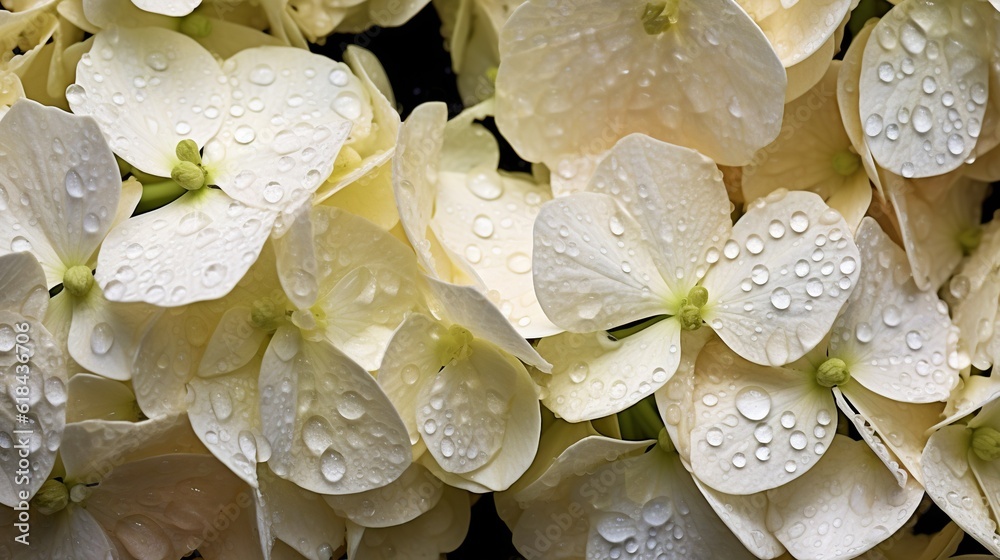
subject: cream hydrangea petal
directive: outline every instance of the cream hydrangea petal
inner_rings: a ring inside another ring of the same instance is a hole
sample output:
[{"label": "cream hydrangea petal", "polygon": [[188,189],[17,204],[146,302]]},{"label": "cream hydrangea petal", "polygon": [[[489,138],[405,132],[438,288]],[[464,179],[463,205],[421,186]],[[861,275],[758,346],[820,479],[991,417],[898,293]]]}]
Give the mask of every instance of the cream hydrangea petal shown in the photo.
[{"label": "cream hydrangea petal", "polygon": [[289,300],[300,309],[308,309],[314,304],[319,290],[318,268],[316,250],[313,237],[313,227],[310,205],[304,204],[290,213],[284,213],[277,222],[272,238],[277,260],[276,266],[281,284]]},{"label": "cream hydrangea petal", "polygon": [[61,347],[60,349],[64,359],[65,372],[69,377],[87,369],[75,362],[69,353],[68,346],[68,340],[72,322],[74,304],[72,296],[64,290],[50,299],[42,322],[45,327]]},{"label": "cream hydrangea petal", "polygon": [[694,387],[696,378],[695,371],[697,360],[706,343],[716,338],[715,333],[709,329],[700,329],[681,336],[681,355],[677,370],[667,383],[654,394],[657,407],[666,430],[683,462],[689,471],[691,442],[690,436],[695,420]]},{"label": "cream hydrangea petal", "polygon": [[281,327],[275,334],[264,356],[260,379],[260,411],[264,434],[273,449],[268,464],[274,472],[306,489],[327,494],[353,493],[383,486],[398,478],[411,462],[406,428],[391,403],[369,374],[325,341],[305,341],[292,327]]},{"label": "cream hydrangea petal", "polygon": [[681,355],[681,323],[670,317],[621,340],[616,340],[604,331],[593,333],[566,333],[543,339],[538,346],[539,353],[554,365],[551,375],[539,374],[534,378],[543,389],[543,404],[568,422],[577,422],[594,419],[620,412],[658,390],[670,379],[677,368]]},{"label": "cream hydrangea petal", "polygon": [[691,435],[691,465],[696,476],[707,485],[718,491],[731,494],[746,495],[778,487],[802,476],[817,463],[830,445],[836,430],[836,409],[829,391],[815,383],[805,371],[756,365],[740,358],[718,340],[706,344],[698,359],[693,397],[695,422]]},{"label": "cream hydrangea petal", "polygon": [[860,98],[859,87],[864,49],[878,20],[873,18],[854,37],[849,46],[839,70],[837,84],[837,98],[844,129],[850,138],[855,153],[859,155],[865,171],[879,193],[883,192],[876,163],[865,139],[864,128],[860,112]]},{"label": "cream hydrangea petal", "polygon": [[226,310],[216,327],[202,356],[197,370],[200,376],[208,378],[234,371],[248,364],[261,348],[268,334],[265,330],[257,327],[253,324],[251,308],[244,306],[236,306]]},{"label": "cream hydrangea petal", "polygon": [[826,201],[828,205],[842,215],[854,233],[867,213],[873,198],[873,192],[870,180],[864,170],[860,169],[849,177],[840,189],[836,190]]},{"label": "cream hydrangea petal", "polygon": [[435,218],[431,226],[440,242],[455,255],[463,255],[469,266],[482,281],[486,290],[499,299],[498,304],[521,335],[527,338],[537,338],[554,334],[560,330],[547,319],[535,296],[531,272],[532,256],[532,225],[542,203],[552,198],[548,189],[517,176],[501,175],[488,163],[464,173],[439,172]]},{"label": "cream hydrangea petal", "polygon": [[535,222],[534,233],[533,273],[537,297],[547,316],[559,326],[575,332],[589,332],[617,327],[637,320],[673,311],[686,294],[675,294],[657,267],[661,258],[643,227],[609,194],[581,193],[547,202],[542,208]]},{"label": "cream hydrangea petal", "polygon": [[142,303],[114,303],[107,300],[99,289],[92,289],[84,298],[74,298],[72,321],[68,335],[68,348],[70,356],[79,364],[88,370],[112,379],[123,381],[132,377],[134,359],[138,349],[138,345],[145,331],[161,310],[154,306]]},{"label": "cream hydrangea petal", "polygon": [[340,208],[370,221],[386,231],[390,231],[400,223],[400,218],[396,205],[392,182],[392,163],[385,163],[365,176],[337,191],[328,198],[319,196],[325,205]]},{"label": "cream hydrangea petal", "polygon": [[211,180],[234,198],[252,207],[280,210],[293,210],[309,200],[333,169],[334,159],[349,135],[363,136],[368,134],[372,116],[367,94],[360,83],[347,66],[301,49],[286,47],[260,47],[241,51],[226,61],[222,68],[229,80],[235,101],[223,117],[220,132],[205,148],[205,165],[211,172]]},{"label": "cream hydrangea petal", "polygon": [[[464,491],[449,487],[445,487],[441,498],[435,507],[413,520],[398,526],[382,528],[365,528],[354,526],[360,534],[348,548],[348,558],[360,560],[390,560],[396,556],[396,551],[406,551],[409,558],[432,559],[439,558],[442,553],[453,551],[461,545],[467,534],[471,517],[471,513],[468,494]],[[348,531],[351,532],[352,523],[348,522]]]},{"label": "cream hydrangea petal", "polygon": [[257,523],[265,523],[274,536],[296,550],[303,557],[316,560],[332,557],[333,552],[344,546],[346,531],[345,520],[340,517],[323,501],[322,497],[299,487],[277,476],[263,465],[259,469],[260,493],[266,512],[263,519],[259,519]]},{"label": "cream hydrangea petal", "polygon": [[[664,281],[675,296],[682,297],[704,276],[706,265],[716,259],[731,231],[732,223],[729,211],[730,206],[720,171],[713,161],[690,149],[661,142],[639,134],[632,134],[619,141],[598,164],[587,190],[613,196],[640,226],[641,233],[653,247],[652,256]],[[622,224],[607,223],[612,235],[620,237]],[[597,222],[596,227],[602,227],[605,223]]]},{"label": "cream hydrangea petal", "polygon": [[[70,507],[49,516],[37,515],[31,519],[29,535],[30,551],[20,551],[21,555],[14,554],[12,558],[25,559],[62,558],[73,560],[88,558],[98,558],[117,559],[119,554],[114,543],[104,529],[87,510],[81,507]],[[5,533],[9,534],[11,543],[17,534],[14,525],[16,512],[8,509],[4,512],[10,512],[9,523],[4,523]],[[15,543],[7,546],[22,546]]]},{"label": "cream hydrangea petal", "polygon": [[237,496],[243,488],[242,482],[209,455],[171,454],[134,461],[115,467],[111,475],[94,488],[86,501],[87,511],[134,557],[180,557],[203,542],[221,510],[236,506]]},{"label": "cream hydrangea petal", "polygon": [[217,189],[204,189],[190,192],[162,208],[134,217],[112,231],[101,247],[96,275],[107,300],[121,302],[141,301],[162,306],[179,306],[193,302],[220,298],[230,292],[256,259],[269,235],[276,213],[244,206]]},{"label": "cream hydrangea petal", "polygon": [[834,37],[836,31],[848,15],[852,4],[851,0],[824,0],[816,2],[781,2],[780,6],[770,0],[737,0],[740,4],[761,28],[786,68],[794,65],[808,58],[830,39]]},{"label": "cream hydrangea petal", "polygon": [[202,0],[169,0],[165,2],[162,0],[131,0],[133,4],[143,10],[173,17],[179,17],[188,15],[201,4]]},{"label": "cream hydrangea petal", "polygon": [[168,177],[178,160],[174,152],[179,141],[192,138],[200,147],[217,133],[222,122],[221,115],[230,104],[230,91],[221,69],[210,53],[186,35],[160,28],[114,28],[97,34],[91,51],[82,58],[77,68],[77,83],[67,88],[67,99],[75,114],[94,116],[116,154],[140,170],[157,176]]},{"label": "cream hydrangea petal", "polygon": [[939,403],[920,404],[902,403],[884,397],[861,386],[850,383],[839,389],[850,399],[851,406],[859,412],[856,416],[848,415],[863,435],[868,430],[864,425],[870,425],[879,435],[882,442],[902,464],[921,486],[925,486],[920,465],[920,456],[927,442],[928,434],[942,416],[943,404]]},{"label": "cream hydrangea petal", "polygon": [[107,232],[117,209],[121,183],[113,155],[101,138],[99,129],[93,120],[75,117],[55,108],[45,107],[26,99],[15,104],[0,123],[0,152],[8,154],[0,179],[0,253],[31,251],[43,266],[50,287],[62,282],[62,275],[69,266],[87,263]]},{"label": "cream hydrangea petal", "polygon": [[[915,284],[902,249],[895,245],[872,218],[865,218],[855,238],[861,256],[859,264],[852,260],[851,267],[860,267],[860,275],[853,292],[832,330],[829,355],[844,361],[848,366],[852,378],[865,387],[885,397],[906,402],[920,403],[946,400],[958,381],[958,372],[955,365],[959,332],[949,319],[946,305],[932,292],[923,292]],[[844,260],[841,264],[841,273],[848,262]]]},{"label": "cream hydrangea petal", "polygon": [[102,376],[85,373],[78,373],[69,378],[67,385],[66,423],[72,423],[86,420],[137,421],[140,413],[134,393],[125,383],[112,380]]},{"label": "cream hydrangea petal", "polygon": [[962,332],[961,343],[963,348],[968,354],[974,366],[985,371],[989,368],[994,358],[991,351],[995,329],[991,327],[997,318],[997,308],[1000,301],[1000,283],[996,268],[996,255],[1000,247],[1000,221],[993,220],[982,226],[979,246],[960,264],[944,293],[944,298],[952,304],[954,322]]},{"label": "cream hydrangea petal", "polygon": [[35,257],[30,253],[15,253],[0,256],[0,309],[12,311],[18,314],[33,318],[40,319],[44,317],[49,303],[48,290],[44,271]]},{"label": "cream hydrangea petal", "polygon": [[786,104],[801,97],[820,81],[830,66],[837,49],[837,40],[832,36],[807,58],[791,66],[786,68],[787,87],[785,93]]},{"label": "cream hydrangea petal", "polygon": [[[142,9],[130,0],[81,0],[80,7],[84,21],[74,21],[75,24],[85,23],[95,28],[86,30],[97,34],[99,30],[116,26],[127,27],[169,27],[170,17],[151,10]],[[59,8],[64,13],[69,6]],[[77,15],[73,20],[79,20]],[[152,0],[144,0],[148,3]],[[182,2],[190,0],[179,0]]]},{"label": "cream hydrangea petal", "polygon": [[394,405],[407,427],[411,444],[416,444],[420,439],[417,421],[418,396],[422,387],[433,380],[441,368],[441,360],[437,353],[437,346],[440,340],[447,335],[447,330],[439,323],[420,313],[415,313],[410,315],[400,324],[389,343],[378,372],[378,382]]},{"label": "cream hydrangea petal", "polygon": [[[677,6],[678,21],[660,34],[649,35],[642,22],[646,2],[637,0],[583,1],[567,12],[558,6],[531,0],[514,13],[505,25],[500,38],[501,65],[497,78],[497,125],[521,156],[531,161],[541,161],[555,168],[561,157],[601,152],[628,133],[637,132],[692,147],[724,165],[743,165],[755,151],[777,136],[786,81],[782,65],[761,31],[734,1],[682,2]],[[608,72],[611,55],[620,71]],[[589,116],[581,120],[575,110],[583,108]],[[698,76],[698,79],[682,80],[678,76]]]},{"label": "cream hydrangea petal", "polygon": [[[877,428],[871,424],[866,416],[857,412],[847,401],[844,397],[840,387],[834,387],[833,392],[838,406],[843,413],[854,425],[862,439],[882,462],[887,470],[891,473],[900,487],[904,487],[909,477],[907,470],[900,466],[900,462],[896,456],[883,442],[881,434],[876,433]],[[867,391],[862,387],[855,386],[855,394]]]},{"label": "cream hydrangea petal", "polygon": [[[65,425],[66,381],[62,356],[55,341],[38,320],[24,317],[9,311],[0,311],[0,368],[2,383],[3,406],[0,410],[0,433],[6,444],[0,451],[0,503],[12,508],[18,503],[21,492],[27,492],[30,499],[45,481],[54,465]],[[19,460],[27,459],[28,467],[18,475]]]},{"label": "cream hydrangea petal", "polygon": [[[132,176],[122,182],[122,188],[117,210],[109,228],[113,229],[130,218],[133,214],[142,197],[143,191],[143,185]],[[90,264],[92,269],[96,267],[97,254],[93,255]]]},{"label": "cream hydrangea petal", "polygon": [[903,240],[917,286],[926,290],[937,290],[950,276],[961,260],[963,252],[958,235],[979,227],[982,202],[986,193],[986,185],[957,176],[955,173],[918,182],[884,175],[884,187],[895,210]]},{"label": "cream hydrangea petal", "polygon": [[390,527],[409,522],[436,506],[443,494],[443,484],[425,468],[418,464],[412,464],[397,480],[384,487],[355,494],[339,496],[324,496],[324,500],[340,515],[359,525],[370,528]]},{"label": "cream hydrangea petal", "polygon": [[760,559],[771,559],[776,558],[785,552],[785,548],[770,532],[766,525],[766,512],[768,504],[766,496],[763,492],[746,496],[740,496],[722,493],[714,490],[694,478],[694,482],[720,518],[748,550]]},{"label": "cream hydrangea petal", "polygon": [[196,377],[191,380],[188,386],[194,397],[188,408],[188,414],[193,429],[204,444],[226,467],[252,487],[257,487],[257,463],[266,461],[270,454],[269,443],[262,433],[258,399],[258,379],[261,362],[259,357],[228,374],[211,378]]},{"label": "cream hydrangea petal", "polygon": [[477,338],[486,340],[523,361],[545,372],[551,371],[551,365],[522,337],[516,331],[499,309],[474,287],[449,284],[426,276],[431,295],[435,301],[431,311],[456,325],[467,329]]},{"label": "cream hydrangea petal", "polygon": [[920,503],[924,490],[914,481],[910,480],[904,488],[900,487],[865,443],[851,440],[844,436],[836,436],[829,452],[807,475],[769,492],[768,527],[794,557],[804,559],[843,559],[852,558],[881,542],[903,525]]},{"label": "cream hydrangea petal", "polygon": [[978,5],[939,4],[925,0],[906,0],[880,20],[865,48],[860,81],[860,111],[867,142],[880,165],[895,174],[907,177],[925,177],[939,175],[957,168],[972,153],[985,112],[989,66],[986,51],[989,21],[998,15]]},{"label": "cream hydrangea petal", "polygon": [[589,517],[590,525],[587,543],[587,558],[614,558],[638,544],[651,556],[660,555],[670,560],[717,557],[739,559],[754,557],[720,519],[683,466],[678,455],[655,448],[642,455],[612,463],[589,477],[590,495],[584,494],[596,509]]},{"label": "cream hydrangea petal", "polygon": [[967,533],[996,555],[1000,555],[1000,535],[996,531],[996,524],[992,521],[991,511],[970,465],[971,443],[972,432],[965,425],[955,424],[942,428],[931,435],[921,458],[921,462],[927,493],[942,510]]},{"label": "cream hydrangea petal", "polygon": [[728,345],[742,357],[759,364],[782,365],[796,360],[813,348],[825,337],[856,283],[858,276],[858,252],[844,219],[813,193],[776,191],[763,199],[758,199],[733,228],[733,236],[725,245],[722,259],[708,271],[703,283],[709,299],[702,316]]},{"label": "cream hydrangea petal", "polygon": [[520,477],[530,465],[536,453],[541,426],[541,418],[537,411],[537,392],[523,365],[491,345],[475,340],[470,345],[471,354],[467,358],[456,360],[443,368],[432,381],[423,385],[418,396],[417,425],[430,453],[443,470],[463,477],[495,491],[504,490]]}]

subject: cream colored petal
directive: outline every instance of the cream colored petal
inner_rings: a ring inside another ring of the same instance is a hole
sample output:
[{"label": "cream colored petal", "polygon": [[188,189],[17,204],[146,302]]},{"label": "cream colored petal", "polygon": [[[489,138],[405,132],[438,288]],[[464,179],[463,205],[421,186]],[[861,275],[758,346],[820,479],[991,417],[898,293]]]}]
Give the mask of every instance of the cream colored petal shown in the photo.
[{"label": "cream colored petal", "polygon": [[562,158],[602,152],[629,133],[642,132],[659,139],[692,147],[724,165],[741,165],[777,135],[786,81],[781,63],[761,31],[734,1],[679,2],[677,23],[657,36],[646,33],[641,20],[647,3],[641,0],[589,0],[577,3],[572,10],[531,0],[516,11],[504,26],[500,39],[501,64],[497,78],[497,126],[522,157],[531,161],[541,161],[555,168]]}]

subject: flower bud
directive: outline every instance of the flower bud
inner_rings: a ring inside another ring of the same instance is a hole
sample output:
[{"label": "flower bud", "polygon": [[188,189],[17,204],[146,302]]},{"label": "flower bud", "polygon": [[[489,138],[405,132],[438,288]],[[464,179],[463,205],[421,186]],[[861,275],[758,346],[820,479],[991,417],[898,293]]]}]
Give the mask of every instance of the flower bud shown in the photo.
[{"label": "flower bud", "polygon": [[63,282],[64,289],[72,295],[76,297],[82,297],[88,294],[94,283],[94,279],[90,268],[83,265],[79,265],[70,268],[64,273]]}]

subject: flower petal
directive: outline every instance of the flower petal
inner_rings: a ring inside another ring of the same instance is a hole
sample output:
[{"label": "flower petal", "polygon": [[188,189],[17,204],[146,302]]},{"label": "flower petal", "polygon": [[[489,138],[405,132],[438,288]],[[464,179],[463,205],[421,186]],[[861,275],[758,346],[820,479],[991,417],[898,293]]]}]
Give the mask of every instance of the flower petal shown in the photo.
[{"label": "flower petal", "polygon": [[[20,495],[26,491],[30,499],[46,480],[55,463],[65,424],[66,380],[62,356],[55,341],[38,320],[24,317],[9,311],[0,311],[0,366],[3,401],[0,410],[0,434],[5,444],[0,453],[0,503],[12,508],[21,500]],[[29,466],[18,474],[19,462],[26,459]],[[25,481],[24,470],[28,471]]]},{"label": "flower petal", "polygon": [[355,494],[336,496],[324,496],[324,500],[340,515],[359,525],[370,528],[390,527],[409,522],[436,506],[443,494],[443,484],[425,468],[418,464],[412,464],[397,480],[384,487]]},{"label": "flower petal", "polygon": [[302,340],[296,329],[281,326],[275,334],[264,356],[260,379],[260,411],[264,434],[273,448],[268,464],[274,472],[306,489],[327,494],[354,493],[384,486],[399,477],[412,461],[406,429],[391,403],[371,376],[327,342]]},{"label": "flower petal", "polygon": [[180,17],[188,15],[201,4],[202,0],[131,0],[133,4],[143,10],[150,12],[173,17]]},{"label": "flower petal", "polygon": [[113,28],[97,34],[90,52],[84,55],[77,67],[77,83],[67,88],[67,99],[75,114],[95,116],[114,153],[143,172],[168,178],[177,160],[175,149],[180,140],[191,139],[200,147],[216,134],[221,124],[220,114],[229,106],[230,90],[218,64],[208,51],[187,36],[163,28]]},{"label": "flower petal", "polygon": [[363,87],[347,66],[301,49],[286,47],[258,47],[241,51],[226,61],[223,68],[233,89],[234,102],[222,119],[222,125],[217,136],[205,146],[205,165],[211,172],[210,178],[232,197],[252,207],[285,211],[293,210],[310,200],[317,189],[330,174],[337,154],[350,134],[366,136],[371,125],[371,107]]},{"label": "flower petal", "polygon": [[475,340],[470,345],[471,355],[464,359],[459,359],[444,367],[433,380],[423,386],[418,397],[420,405],[417,409],[417,426],[429,452],[442,469],[495,491],[505,490],[528,469],[536,453],[542,421],[537,411],[537,392],[523,365],[491,345]]},{"label": "flower petal", "polygon": [[861,74],[864,49],[878,20],[873,19],[864,26],[852,40],[844,57],[838,74],[837,89],[837,99],[844,128],[849,136],[854,150],[860,157],[866,173],[880,195],[884,195],[877,168],[872,154],[865,139],[864,128],[860,113],[859,83]]},{"label": "flower petal", "polygon": [[901,488],[865,443],[851,440],[844,436],[836,436],[830,450],[807,475],[769,492],[768,526],[793,556],[804,560],[823,559],[832,560],[853,558],[884,540],[904,524],[920,504],[924,490],[914,481],[909,481],[905,488]]},{"label": "flower petal", "polygon": [[101,138],[97,124],[91,119],[75,117],[55,108],[42,106],[32,101],[17,102],[0,122],[0,151],[9,155],[5,160],[6,173],[0,177],[0,253],[31,251],[43,266],[50,287],[60,283],[66,268],[88,262],[107,233],[118,206],[121,182],[113,155]]},{"label": "flower petal", "polygon": [[547,316],[559,326],[575,332],[590,332],[617,327],[637,320],[664,314],[687,294],[675,294],[666,282],[658,266],[660,258],[646,231],[616,200],[607,194],[580,193],[547,202],[542,208],[535,222],[534,237],[533,271],[537,297]]},{"label": "flower petal", "polygon": [[622,340],[614,340],[612,336],[603,331],[583,334],[566,333],[543,339],[537,349],[553,366],[553,373],[537,375],[535,379],[543,389],[543,404],[568,422],[577,422],[594,419],[620,412],[661,388],[675,373],[681,356],[681,329],[677,319],[664,319]]},{"label": "flower petal", "polygon": [[[860,80],[860,116],[864,123],[865,138],[878,164],[895,174],[907,177],[924,177],[940,175],[959,167],[972,153],[985,112],[989,65],[986,49],[989,23],[996,11],[976,5],[940,4],[925,0],[909,0],[900,4],[879,21],[865,47]],[[960,121],[968,126],[955,126]]]},{"label": "flower petal", "polygon": [[997,534],[988,499],[984,496],[970,463],[972,432],[963,424],[954,424],[942,428],[931,435],[921,458],[921,463],[928,496],[961,528],[995,555],[1000,555],[1000,534]]},{"label": "flower petal", "polygon": [[768,504],[766,496],[763,492],[746,496],[726,494],[713,490],[694,478],[694,482],[720,518],[748,550],[760,559],[773,559],[785,553],[785,548],[770,532],[766,526],[766,512]]},{"label": "flower petal", "polygon": [[[728,198],[721,173],[713,161],[693,150],[669,144],[638,134],[632,134],[619,141],[599,163],[587,190],[613,196],[639,225],[643,236],[653,245],[652,256],[664,281],[676,297],[683,297],[705,274],[706,265],[716,259],[732,229]],[[608,226],[614,236],[619,236],[620,226],[609,222]]]},{"label": "flower petal", "polygon": [[257,487],[257,462],[265,462],[270,456],[269,443],[262,433],[258,399],[258,377],[260,373],[260,357],[228,374],[211,378],[195,377],[188,385],[194,397],[187,411],[194,431],[205,445],[226,467],[252,487]]},{"label": "flower petal", "polygon": [[108,300],[119,302],[142,302],[173,307],[199,301],[217,299],[229,293],[257,258],[270,233],[275,213],[245,206],[218,190],[206,188],[190,192],[164,207],[132,218],[112,231],[100,249],[96,278]]},{"label": "flower petal", "polygon": [[484,339],[525,362],[543,371],[551,371],[551,367],[524,338],[520,336],[499,309],[474,287],[446,283],[429,277],[425,277],[437,307],[432,310],[454,324],[466,328],[477,338]]},{"label": "flower petal", "polygon": [[76,373],[67,382],[67,394],[66,423],[72,423],[86,420],[131,421],[138,421],[139,411],[135,396],[126,384],[100,376],[86,373]]},{"label": "flower petal", "polygon": [[[435,559],[445,552],[451,552],[460,546],[465,539],[470,523],[470,507],[468,494],[464,491],[449,487],[445,487],[441,498],[435,507],[413,520],[393,527],[379,528],[357,528],[362,533],[357,536],[353,548],[349,542],[349,558],[382,558],[385,550],[405,551],[410,558]],[[349,532],[352,524],[348,522]]]},{"label": "flower petal", "polygon": [[141,339],[148,327],[160,312],[160,308],[142,303],[116,303],[108,301],[99,289],[91,289],[85,298],[73,298],[73,317],[68,336],[68,350],[73,359],[87,370],[115,380],[124,381],[132,377],[134,359]]},{"label": "flower petal", "polygon": [[322,558],[324,553],[329,555],[344,545],[346,530],[345,521],[340,517],[317,495],[301,488],[277,476],[261,465],[259,474],[261,499],[264,505],[265,517],[257,522],[266,524],[273,536],[279,539],[307,558]]},{"label": "flower petal", "polygon": [[921,403],[946,400],[958,381],[958,370],[953,366],[958,340],[958,331],[948,317],[947,307],[934,292],[922,292],[912,280],[903,251],[890,240],[873,219],[865,218],[855,238],[861,255],[860,274],[855,289],[832,330],[829,355],[845,361],[853,378],[868,389],[888,398],[906,402]]},{"label": "flower petal", "polygon": [[853,290],[858,277],[858,252],[846,223],[839,213],[827,207],[816,194],[800,191],[776,191],[764,199],[759,199],[734,226],[732,239],[726,243],[723,259],[709,270],[702,285],[708,290],[709,300],[702,317],[731,348],[746,359],[759,364],[783,365],[798,359],[822,341]]},{"label": "flower petal", "polygon": [[681,336],[681,356],[676,372],[664,386],[655,392],[656,405],[668,434],[682,460],[689,470],[691,442],[690,435],[694,425],[695,418],[693,394],[696,377],[695,372],[697,360],[706,343],[716,338],[715,333],[709,329],[700,329]]},{"label": "flower petal", "polygon": [[40,319],[44,317],[49,303],[48,291],[45,274],[37,259],[31,253],[15,253],[0,256],[0,309],[12,311],[18,314],[33,318]]},{"label": "flower petal", "polygon": [[816,384],[807,372],[784,368],[760,366],[740,358],[719,341],[712,341],[706,345],[699,357],[696,368],[694,403],[695,424],[691,433],[691,465],[696,476],[707,485],[718,491],[730,494],[746,495],[778,487],[800,477],[813,467],[825,453],[835,435],[837,417],[834,402],[828,390]]},{"label": "flower petal", "polygon": [[[641,132],[672,143],[683,143],[726,165],[741,165],[777,135],[786,81],[782,64],[757,26],[733,0],[679,3],[677,22],[661,33],[649,35],[641,22],[646,3],[639,0],[587,0],[576,3],[573,10],[532,0],[517,10],[503,27],[500,39],[501,64],[496,83],[497,127],[525,160],[546,162],[554,170],[562,157],[602,152],[630,132]],[[573,108],[586,110],[584,119]],[[699,76],[691,80],[681,80],[679,76]]]},{"label": "flower petal", "polygon": [[803,61],[817,51],[825,42],[834,37],[835,33],[849,14],[852,2],[848,0],[823,0],[815,2],[781,2],[780,7],[774,2],[766,0],[738,0],[739,3],[762,29],[784,66],[789,67]]}]

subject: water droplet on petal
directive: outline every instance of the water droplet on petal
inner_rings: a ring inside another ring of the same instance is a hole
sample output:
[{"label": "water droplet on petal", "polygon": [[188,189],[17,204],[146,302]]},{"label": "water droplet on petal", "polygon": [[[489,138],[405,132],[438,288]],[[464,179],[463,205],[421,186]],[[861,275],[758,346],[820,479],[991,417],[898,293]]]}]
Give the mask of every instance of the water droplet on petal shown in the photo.
[{"label": "water droplet on petal", "polygon": [[755,386],[749,386],[741,390],[736,397],[736,406],[738,411],[745,417],[751,420],[758,421],[764,418],[770,413],[771,405],[771,398],[769,394],[765,389]]},{"label": "water droplet on petal", "polygon": [[108,323],[102,322],[95,326],[91,332],[90,343],[91,350],[94,354],[101,355],[105,355],[110,350],[114,343],[114,330]]}]

